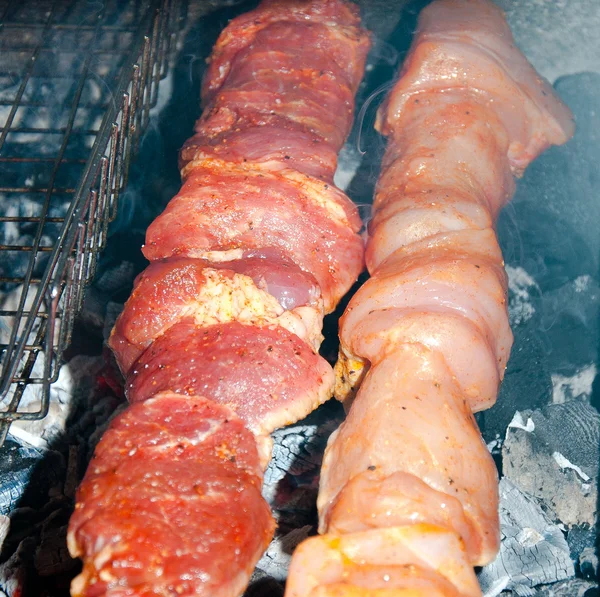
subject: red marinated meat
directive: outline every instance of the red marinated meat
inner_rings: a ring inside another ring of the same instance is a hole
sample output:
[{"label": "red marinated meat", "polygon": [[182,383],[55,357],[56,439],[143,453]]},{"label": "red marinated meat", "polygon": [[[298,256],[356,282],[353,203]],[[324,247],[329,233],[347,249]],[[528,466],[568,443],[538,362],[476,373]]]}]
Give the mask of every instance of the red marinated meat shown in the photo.
[{"label": "red marinated meat", "polygon": [[316,304],[319,289],[311,275],[304,273],[291,262],[287,262],[270,252],[264,259],[248,251],[249,256],[238,260],[213,264],[199,259],[183,258],[154,262],[136,279],[133,291],[122,315],[118,320],[109,340],[109,345],[113,351],[118,364],[124,375],[128,372],[132,364],[155,339],[166,332],[172,325],[202,309],[201,299],[210,300],[213,296],[201,297],[207,283],[206,273],[211,270],[219,270],[222,276],[233,281],[235,272],[246,275],[256,283],[257,288],[267,291],[276,298],[283,308],[293,309],[297,306]]},{"label": "red marinated meat", "polygon": [[73,592],[87,597],[98,597],[108,594],[112,597],[171,595],[188,595],[214,597],[236,594],[242,591],[256,560],[268,543],[275,524],[260,492],[262,475],[254,436],[229,408],[199,397],[163,393],[131,407],[114,419],[97,447],[84,483],[78,492],[78,503],[69,527],[69,547],[72,555],[84,557],[83,574],[74,583]]},{"label": "red marinated meat", "polygon": [[[309,47],[311,51],[304,61],[298,61],[299,67],[318,68],[322,70],[341,69],[355,94],[362,76],[356,76],[364,66],[365,57],[369,47],[368,37],[359,29],[360,23],[357,7],[349,3],[343,3],[338,0],[323,0],[318,2],[302,0],[267,0],[260,5],[258,9],[249,12],[232,21],[216,43],[203,84],[203,99],[207,104],[219,89],[228,81],[228,76],[241,51],[256,42],[257,35],[272,25],[278,26],[280,22],[297,23],[302,27],[310,23],[315,23],[313,36],[298,39],[297,50],[304,51]],[[277,44],[281,41],[278,35],[263,37],[266,50],[271,43]]]},{"label": "red marinated meat", "polygon": [[273,534],[274,522],[260,492],[263,470],[271,455],[270,431],[302,418],[331,396],[335,378],[331,366],[318,355],[323,319],[356,280],[365,262],[357,207],[332,184],[338,153],[351,127],[354,102],[369,46],[368,34],[361,29],[356,7],[344,0],[265,1],[255,10],[232,21],[217,41],[204,82],[205,110],[179,157],[184,187],[149,228],[143,252],[152,264],[140,275],[108,342],[127,381],[128,409],[114,420],[98,447],[77,495],[76,511],[69,526],[68,541],[71,554],[83,558],[83,572],[72,582],[73,597],[207,596],[236,597],[243,592],[254,566]]},{"label": "red marinated meat", "polygon": [[[168,390],[180,394],[210,396],[211,400],[230,407],[256,435],[266,435],[276,429],[302,418],[315,408],[329,390],[331,379],[331,368],[323,358],[313,352],[308,345],[293,334],[280,327],[260,328],[235,322],[207,327],[197,326],[193,320],[186,320],[176,325],[155,341],[134,365],[127,379],[126,391],[130,402],[142,401],[159,392]],[[317,398],[317,403],[305,404],[307,397]]]},{"label": "red marinated meat", "polygon": [[[268,164],[271,170],[282,169],[292,169],[328,182],[332,182],[337,160],[337,149],[323,141],[320,137],[287,119],[276,116],[264,116],[260,114],[241,114],[228,108],[223,108],[213,113],[198,128],[199,132],[186,142],[180,154],[180,167],[182,168],[195,159],[213,157],[239,163],[251,161],[260,164]],[[223,122],[227,122],[227,128],[223,129]]]},{"label": "red marinated meat", "polygon": [[327,183],[321,183],[323,198],[334,204],[349,224],[332,217],[331,211],[313,199],[310,189],[303,186],[301,181],[291,181],[280,173],[251,174],[242,168],[227,172],[220,169],[201,167],[192,170],[180,192],[148,229],[143,253],[150,261],[180,255],[199,257],[206,251],[221,251],[241,248],[250,249],[276,248],[288,255],[300,268],[313,274],[319,283],[327,312],[331,311],[343,295],[347,292],[362,270],[363,241],[358,234],[361,224],[356,208],[342,193]]}]

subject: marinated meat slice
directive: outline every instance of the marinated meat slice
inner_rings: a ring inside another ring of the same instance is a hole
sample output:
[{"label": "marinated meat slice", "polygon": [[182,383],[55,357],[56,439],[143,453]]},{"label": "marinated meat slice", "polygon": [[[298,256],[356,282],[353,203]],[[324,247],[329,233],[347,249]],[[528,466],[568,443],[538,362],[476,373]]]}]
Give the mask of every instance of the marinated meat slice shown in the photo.
[{"label": "marinated meat slice", "polygon": [[[227,160],[240,164],[250,161],[272,171],[291,169],[331,183],[336,168],[337,158],[337,149],[309,130],[285,118],[269,115],[240,113],[227,107],[211,113],[197,128],[199,132],[185,143],[180,155],[180,168],[184,168],[190,161],[213,158]],[[227,122],[227,128],[223,129],[223,122]]]},{"label": "marinated meat slice", "polygon": [[417,98],[421,92],[461,90],[466,95],[477,97],[482,106],[486,107],[491,116],[500,120],[510,140],[507,154],[514,172],[519,175],[533,159],[550,146],[564,144],[574,133],[574,123],[572,113],[558,98],[550,84],[539,75],[516,46],[502,11],[491,2],[480,0],[444,0],[433,3],[424,9],[420,18],[419,30],[400,74],[400,78],[388,98],[388,105],[380,120],[383,132],[395,136],[402,130],[397,121],[404,116],[406,103]]},{"label": "marinated meat slice", "polygon": [[355,208],[328,184],[307,178],[294,180],[279,173],[261,173],[253,176],[242,168],[237,171],[210,168],[193,168],[180,192],[169,204],[166,210],[152,223],[147,232],[144,254],[151,261],[174,256],[202,257],[206,251],[225,251],[233,249],[277,249],[287,256],[303,270],[312,274],[319,284],[324,301],[326,312],[330,312],[355,281],[362,270],[363,241],[358,234],[361,224]]},{"label": "marinated meat slice", "polygon": [[315,597],[428,597],[436,596],[451,597],[477,597],[481,595],[477,580],[466,556],[464,547],[457,536],[443,528],[428,524],[418,523],[412,525],[371,530],[347,535],[327,535],[309,538],[296,549],[290,568],[290,575],[295,581],[292,586],[286,585],[286,593],[292,597],[308,595]]},{"label": "marinated meat slice", "polygon": [[146,401],[132,405],[114,420],[97,447],[84,482],[78,492],[76,509],[70,523],[68,541],[71,555],[84,557],[84,570],[72,585],[72,594],[84,597],[107,595],[114,597],[162,595],[203,596],[211,597],[240,594],[256,560],[269,543],[275,524],[261,495],[262,476],[255,438],[230,408],[200,397],[161,393]]},{"label": "marinated meat slice", "polygon": [[[431,489],[429,496],[447,495],[459,501],[467,525],[458,528],[468,531],[469,558],[476,566],[492,560],[499,546],[497,474],[494,462],[480,434],[467,400],[438,351],[420,348],[418,344],[401,344],[397,350],[388,352],[384,358],[368,372],[346,421],[330,441],[323,465],[318,503],[322,530],[328,529],[329,512],[347,483],[365,471],[372,471],[380,482],[400,472],[419,479]],[[422,521],[439,525],[442,521],[434,509]],[[416,508],[410,501],[405,501],[405,515],[414,515]],[[396,526],[395,522],[382,520],[383,526]],[[355,512],[360,521],[367,513]]]},{"label": "marinated meat slice", "polygon": [[333,372],[327,362],[296,336],[281,327],[257,327],[236,322],[201,327],[189,318],[173,326],[146,350],[132,368],[126,387],[129,401],[133,403],[145,400],[158,392],[168,391],[180,394],[210,396],[214,402],[231,408],[256,436],[266,436],[277,428],[282,427],[303,418],[329,397],[333,379]]},{"label": "marinated meat slice", "polygon": [[[318,48],[319,52],[312,52],[305,60],[297,63],[322,70],[330,70],[333,64],[343,71],[355,94],[362,76],[356,74],[361,71],[369,46],[368,38],[360,28],[360,21],[357,7],[349,3],[343,3],[338,0],[325,0],[317,2],[308,2],[304,0],[269,0],[262,3],[259,8],[235,19],[221,35],[213,51],[203,85],[203,99],[207,104],[227,81],[233,64],[238,59],[241,52],[252,44],[259,45],[258,34],[271,29],[271,25],[285,23],[300,24],[305,35],[297,40],[298,50],[302,51],[306,48]],[[262,43],[268,50],[271,43],[280,43],[279,36],[269,36]],[[307,37],[305,28],[307,23],[317,25],[312,28],[314,34]]]}]

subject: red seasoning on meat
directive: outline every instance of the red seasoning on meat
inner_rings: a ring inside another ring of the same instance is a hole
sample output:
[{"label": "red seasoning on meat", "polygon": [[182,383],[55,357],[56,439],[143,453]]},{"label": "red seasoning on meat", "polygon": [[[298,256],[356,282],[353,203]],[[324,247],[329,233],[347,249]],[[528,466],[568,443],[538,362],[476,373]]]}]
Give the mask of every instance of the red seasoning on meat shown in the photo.
[{"label": "red seasoning on meat", "polygon": [[180,155],[183,188],[149,228],[143,254],[153,263],[135,280],[134,290],[108,341],[124,377],[130,406],[114,420],[99,443],[79,491],[68,534],[69,552],[83,559],[83,572],[71,583],[73,597],[191,596],[234,597],[242,593],[257,561],[273,536],[274,522],[261,492],[263,471],[270,457],[272,430],[305,417],[332,394],[335,379],[331,367],[318,355],[323,317],[349,289],[363,268],[363,242],[359,234],[361,222],[354,204],[332,184],[338,152],[351,127],[355,94],[362,76],[369,42],[354,6],[342,0],[266,1],[253,11],[232,21],[217,40],[203,86],[204,113]]},{"label": "red seasoning on meat", "polygon": [[375,197],[366,258],[371,277],[353,297],[341,321],[341,346],[336,394],[350,406],[347,419],[331,437],[324,458],[318,503],[322,536],[306,540],[292,557],[286,597],[431,596],[474,597],[482,595],[472,568],[491,562],[499,546],[497,471],[472,414],[494,404],[512,344],[506,301],[506,274],[493,226],[498,212],[512,197],[515,179],[547,146],[564,143],[574,134],[571,113],[516,48],[502,12],[489,0],[437,0],[422,11],[416,36],[399,78],[378,117],[378,128],[389,140]]}]

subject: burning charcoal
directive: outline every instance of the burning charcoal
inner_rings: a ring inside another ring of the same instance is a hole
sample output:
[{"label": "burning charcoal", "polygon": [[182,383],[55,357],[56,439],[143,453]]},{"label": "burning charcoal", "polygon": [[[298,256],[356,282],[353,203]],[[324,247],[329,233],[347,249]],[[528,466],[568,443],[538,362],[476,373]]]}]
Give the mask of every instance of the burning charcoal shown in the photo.
[{"label": "burning charcoal", "polygon": [[271,543],[266,552],[256,566],[275,580],[283,582],[286,580],[288,569],[291,559],[291,555],[298,544],[309,536],[312,528],[309,524],[293,530],[285,535],[276,537]]},{"label": "burning charcoal", "polygon": [[498,557],[481,571],[479,578],[485,597],[494,597],[504,590],[515,591],[519,596],[534,595],[533,587],[571,578],[575,573],[567,542],[560,528],[551,522],[545,514],[537,501],[521,492],[512,482],[504,478],[500,482],[500,518],[502,541]]},{"label": "burning charcoal", "polygon": [[289,506],[293,496],[281,488],[286,475],[293,478],[295,488],[310,487],[314,490],[316,497],[316,489],[321,461],[328,437],[339,425],[341,421],[340,404],[331,400],[298,424],[275,431],[272,435],[274,442],[272,459],[265,473],[263,494],[269,503],[276,508],[283,506]]},{"label": "burning charcoal", "polygon": [[586,402],[577,400],[562,404],[551,405],[539,410],[517,413],[507,432],[503,453],[503,469],[505,476],[522,490],[537,498],[566,525],[595,524],[600,430],[600,414]]},{"label": "burning charcoal", "polygon": [[0,468],[0,514],[9,514],[26,496],[32,504],[41,504],[46,502],[51,488],[56,485],[61,483],[64,476],[65,468],[64,459],[60,453],[48,450],[44,451],[24,445],[13,439],[7,439],[1,449]]}]

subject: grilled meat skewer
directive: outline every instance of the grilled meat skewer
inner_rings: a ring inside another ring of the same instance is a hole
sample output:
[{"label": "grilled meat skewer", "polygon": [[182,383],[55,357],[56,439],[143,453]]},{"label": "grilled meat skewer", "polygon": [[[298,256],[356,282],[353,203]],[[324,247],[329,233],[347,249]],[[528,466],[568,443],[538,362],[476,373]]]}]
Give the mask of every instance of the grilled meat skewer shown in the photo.
[{"label": "grilled meat skewer", "polygon": [[318,502],[321,536],[306,540],[293,555],[286,597],[365,596],[476,596],[481,594],[472,567],[486,564],[495,557],[499,544],[497,472],[471,413],[490,407],[495,402],[512,343],[506,303],[506,274],[493,226],[498,213],[514,194],[514,180],[547,146],[565,143],[573,133],[572,114],[516,48],[501,10],[488,0],[437,0],[423,10],[414,42],[397,81],[378,116],[378,128],[389,140],[377,189],[365,258],[371,277],[353,297],[341,321],[337,395],[349,408],[348,418],[330,438],[323,463]]},{"label": "grilled meat skewer", "polygon": [[257,9],[233,20],[217,40],[203,85],[204,112],[180,155],[183,187],[149,228],[143,253],[152,263],[136,280],[134,290],[108,341],[124,377],[130,406],[114,420],[99,443],[79,491],[68,534],[69,553],[83,559],[83,571],[72,583],[72,596],[113,597],[161,595],[231,597],[242,594],[255,565],[272,538],[275,524],[261,493],[263,471],[270,457],[270,431],[303,418],[331,395],[335,377],[329,364],[317,354],[324,314],[330,312],[360,274],[364,261],[360,219],[353,203],[332,184],[337,155],[351,127],[355,95],[363,73],[369,42],[354,6],[342,0],[265,0]]}]

